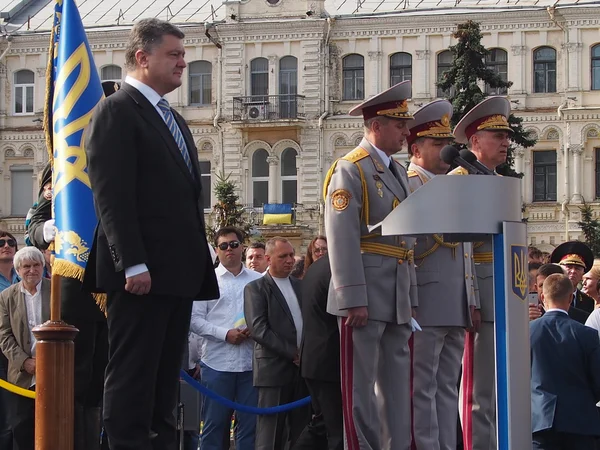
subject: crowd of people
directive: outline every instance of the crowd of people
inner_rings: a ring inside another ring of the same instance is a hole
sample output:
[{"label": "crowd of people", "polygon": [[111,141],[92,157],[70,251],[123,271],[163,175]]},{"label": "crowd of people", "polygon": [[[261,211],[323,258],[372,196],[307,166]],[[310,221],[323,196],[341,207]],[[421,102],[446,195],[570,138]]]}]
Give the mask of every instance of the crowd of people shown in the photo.
[{"label": "crowd of people", "polygon": [[[443,235],[385,236],[378,225],[397,206],[434,177],[470,175],[467,167],[453,168],[439,156],[442,148],[454,141],[467,146],[490,176],[506,161],[510,139],[510,102],[503,96],[490,96],[471,109],[452,130],[453,107],[447,100],[435,100],[411,114],[406,103],[412,94],[411,81],[402,82],[353,108],[348,114],[364,119],[364,138],[357,147],[332,165],[324,182],[325,235],[314,236],[304,257],[297,258],[293,244],[282,236],[246,245],[243,233],[233,226],[217,229],[213,243],[206,239],[201,179],[192,134],[183,119],[163,97],[180,86],[185,63],[184,33],[169,22],[144,18],[133,27],[125,50],[128,74],[122,87],[97,105],[85,134],[85,149],[98,222],[83,281],[60,278],[63,318],[80,330],[75,340],[75,450],[98,450],[101,425],[111,450],[170,450],[175,446],[177,394],[181,367],[218,396],[260,411],[236,411],[207,395],[202,402],[203,429],[185,433],[185,449],[227,450],[233,414],[236,450],[410,450],[455,450],[461,443],[465,450],[497,449],[494,338],[493,260],[491,242],[447,242]],[[547,256],[530,248],[530,299],[532,448],[596,450],[600,427],[600,343],[599,272],[589,247],[579,242],[565,242]],[[45,251],[55,238],[47,169],[41,184],[39,200],[28,219],[28,246],[18,251],[15,236],[0,230],[0,348],[6,358],[0,375],[25,390],[35,389],[36,341],[30,330],[49,316],[49,282],[44,279]],[[33,449],[34,407],[31,398],[9,398],[0,390],[0,448]],[[310,394],[311,404],[267,414],[264,410],[295,402]],[[410,160],[408,170],[392,157],[407,143]],[[106,315],[97,307],[92,293],[106,293]],[[174,244],[174,233],[186,239],[186,248]]]}]

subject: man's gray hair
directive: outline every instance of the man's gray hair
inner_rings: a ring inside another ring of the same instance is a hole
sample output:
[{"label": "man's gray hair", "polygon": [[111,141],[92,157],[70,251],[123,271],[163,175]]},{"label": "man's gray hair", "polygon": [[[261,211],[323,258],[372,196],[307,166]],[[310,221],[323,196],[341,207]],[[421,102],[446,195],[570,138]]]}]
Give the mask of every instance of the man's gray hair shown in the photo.
[{"label": "man's gray hair", "polygon": [[128,70],[133,70],[137,67],[136,56],[137,50],[142,50],[147,53],[151,53],[156,46],[162,43],[163,36],[167,35],[171,35],[183,40],[185,36],[180,29],[168,22],[154,18],[150,18],[141,20],[134,25],[129,35],[125,52],[125,64]]},{"label": "man's gray hair", "polygon": [[277,236],[270,239],[266,242],[265,249],[265,254],[270,255],[275,248],[275,247],[278,242],[282,243],[286,243],[291,245],[290,241],[288,239],[281,237]]},{"label": "man's gray hair", "polygon": [[16,271],[20,270],[22,264],[26,261],[40,262],[43,268],[45,265],[45,259],[43,254],[38,248],[31,246],[26,246],[20,250],[15,253],[13,260],[13,264]]}]

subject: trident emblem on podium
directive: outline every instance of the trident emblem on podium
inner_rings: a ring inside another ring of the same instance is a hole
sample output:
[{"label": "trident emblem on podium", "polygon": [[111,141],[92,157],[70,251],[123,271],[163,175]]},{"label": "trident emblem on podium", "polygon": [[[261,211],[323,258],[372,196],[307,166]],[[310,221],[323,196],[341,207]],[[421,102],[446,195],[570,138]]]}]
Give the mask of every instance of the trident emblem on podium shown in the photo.
[{"label": "trident emblem on podium", "polygon": [[528,271],[526,254],[527,256],[527,251],[525,246],[517,245],[511,245],[511,256],[510,254],[512,281],[511,285],[514,294],[522,300],[525,300],[528,286]]}]

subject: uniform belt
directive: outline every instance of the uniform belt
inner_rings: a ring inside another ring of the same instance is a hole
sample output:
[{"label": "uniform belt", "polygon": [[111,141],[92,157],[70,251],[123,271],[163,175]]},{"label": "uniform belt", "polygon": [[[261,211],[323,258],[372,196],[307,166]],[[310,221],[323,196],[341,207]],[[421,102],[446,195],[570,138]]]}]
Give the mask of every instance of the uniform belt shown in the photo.
[{"label": "uniform belt", "polygon": [[493,253],[491,252],[474,252],[473,256],[474,258],[474,262],[478,264],[493,263]]},{"label": "uniform belt", "polygon": [[414,262],[414,251],[399,247],[391,245],[377,243],[365,242],[361,242],[360,246],[362,253],[369,253],[376,254],[384,256],[392,257],[398,259],[400,263],[403,261],[407,261],[410,263]]}]

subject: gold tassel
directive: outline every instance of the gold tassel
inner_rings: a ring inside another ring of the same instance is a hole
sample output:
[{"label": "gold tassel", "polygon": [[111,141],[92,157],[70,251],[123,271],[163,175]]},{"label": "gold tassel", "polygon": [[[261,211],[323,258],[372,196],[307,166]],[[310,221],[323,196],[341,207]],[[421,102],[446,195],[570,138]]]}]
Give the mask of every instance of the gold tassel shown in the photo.
[{"label": "gold tassel", "polygon": [[47,149],[51,166],[53,162],[53,125],[51,122],[52,116],[53,98],[51,98],[53,93],[52,78],[54,54],[54,44],[55,30],[52,26],[50,37],[50,42],[47,67],[46,68],[45,104],[44,107],[44,116],[43,125]]},{"label": "gold tassel", "polygon": [[[83,283],[84,271],[80,266],[71,262],[59,259],[55,259],[52,265],[52,272],[62,277],[76,279]],[[106,305],[107,297],[105,293],[93,293],[92,295],[101,311],[106,315]]]}]

